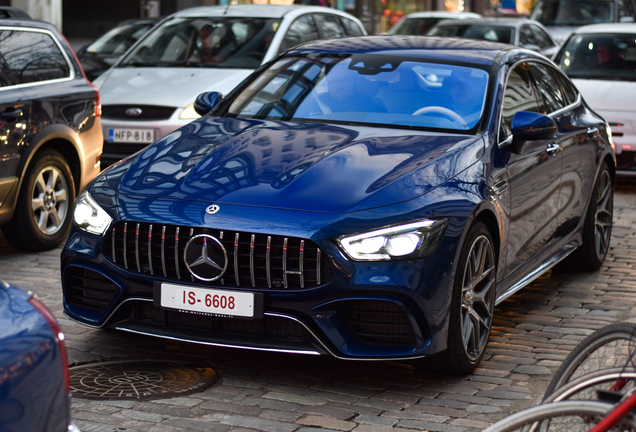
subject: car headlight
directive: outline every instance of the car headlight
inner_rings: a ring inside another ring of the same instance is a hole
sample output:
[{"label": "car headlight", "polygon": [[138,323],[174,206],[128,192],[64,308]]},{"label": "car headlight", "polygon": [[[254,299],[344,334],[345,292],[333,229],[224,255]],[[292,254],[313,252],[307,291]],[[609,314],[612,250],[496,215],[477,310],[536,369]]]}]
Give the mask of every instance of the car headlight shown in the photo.
[{"label": "car headlight", "polygon": [[96,235],[103,235],[108,228],[112,220],[112,219],[94,200],[86,190],[77,199],[74,211],[74,220],[80,229]]},{"label": "car headlight", "polygon": [[191,103],[183,110],[179,117],[181,119],[196,119],[202,117],[195,111],[194,107],[194,103]]},{"label": "car headlight", "polygon": [[447,219],[432,219],[384,228],[359,234],[343,236],[337,239],[338,244],[350,258],[356,261],[383,261],[424,257],[432,253],[438,245],[447,224]]}]

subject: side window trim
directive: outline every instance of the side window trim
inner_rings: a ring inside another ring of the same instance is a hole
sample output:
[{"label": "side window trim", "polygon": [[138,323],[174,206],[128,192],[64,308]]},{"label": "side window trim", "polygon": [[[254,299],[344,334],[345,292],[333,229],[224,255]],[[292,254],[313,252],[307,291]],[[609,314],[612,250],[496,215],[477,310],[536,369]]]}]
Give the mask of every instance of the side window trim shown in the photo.
[{"label": "side window trim", "polygon": [[69,76],[67,77],[49,80],[20,84],[16,84],[5,87],[0,87],[0,91],[3,91],[7,89],[25,88],[60,82],[72,81],[75,77],[75,69],[66,52],[55,34],[49,30],[45,29],[30,28],[18,27],[0,26],[0,31],[17,31],[39,33],[49,35],[61,53],[69,68]]},{"label": "side window trim", "polygon": [[[565,106],[546,115],[552,118],[557,116],[568,110],[577,106],[581,103],[581,94],[577,90],[577,97],[575,101],[566,105]],[[565,75],[563,71],[554,67],[547,62],[536,59],[531,61],[535,63],[541,64],[547,67],[555,73],[559,73]],[[562,88],[562,84],[558,82],[560,90]],[[531,77],[534,84],[534,80],[535,82],[534,76]]]}]

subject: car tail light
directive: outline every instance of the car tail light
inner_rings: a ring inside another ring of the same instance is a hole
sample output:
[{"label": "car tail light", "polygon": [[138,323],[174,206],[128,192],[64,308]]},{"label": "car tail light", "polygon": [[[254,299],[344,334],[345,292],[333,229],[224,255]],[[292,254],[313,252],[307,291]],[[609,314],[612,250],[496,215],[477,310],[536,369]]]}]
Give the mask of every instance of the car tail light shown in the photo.
[{"label": "car tail light", "polygon": [[64,342],[64,335],[56,319],[47,307],[38,298],[35,294],[30,297],[29,302],[46,320],[54,332],[60,355],[64,372],[65,395],[70,392],[70,375],[68,367],[68,362],[66,350]]},{"label": "car tail light", "polygon": [[102,113],[102,110],[100,98],[99,91],[95,85],[87,79],[87,83],[94,89],[95,93],[95,115],[96,117],[100,117]]}]

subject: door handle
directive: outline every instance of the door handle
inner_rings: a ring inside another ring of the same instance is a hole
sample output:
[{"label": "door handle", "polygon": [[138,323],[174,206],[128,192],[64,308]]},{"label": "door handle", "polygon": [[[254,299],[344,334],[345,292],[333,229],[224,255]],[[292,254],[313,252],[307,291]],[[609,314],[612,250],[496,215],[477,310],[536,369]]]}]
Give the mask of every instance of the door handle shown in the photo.
[{"label": "door handle", "polygon": [[0,115],[1,118],[6,119],[15,119],[24,115],[23,111],[19,109],[11,111],[6,111],[1,114]]},{"label": "door handle", "polygon": [[562,150],[561,146],[559,144],[555,143],[550,143],[549,145],[548,143],[546,150],[549,156],[554,156],[559,153],[558,152]]},{"label": "door handle", "polygon": [[596,127],[592,127],[587,129],[587,134],[589,137],[593,137],[597,135],[599,131],[600,130]]},{"label": "door handle", "polygon": [[491,187],[491,190],[497,195],[499,195],[503,193],[508,187],[508,182],[505,180],[501,180]]}]

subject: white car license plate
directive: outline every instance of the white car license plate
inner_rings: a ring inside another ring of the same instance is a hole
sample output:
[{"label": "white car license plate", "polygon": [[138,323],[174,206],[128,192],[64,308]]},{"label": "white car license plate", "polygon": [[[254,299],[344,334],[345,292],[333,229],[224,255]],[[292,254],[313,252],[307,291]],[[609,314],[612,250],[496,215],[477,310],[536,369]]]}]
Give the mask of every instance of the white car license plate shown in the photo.
[{"label": "white car license plate", "polygon": [[212,289],[204,289],[166,283],[161,283],[161,290],[160,303],[162,307],[203,314],[248,317],[254,317],[254,293]]},{"label": "white car license plate", "polygon": [[108,137],[109,142],[143,143],[153,143],[155,140],[155,129],[132,129],[118,128],[114,128],[109,130]]}]

